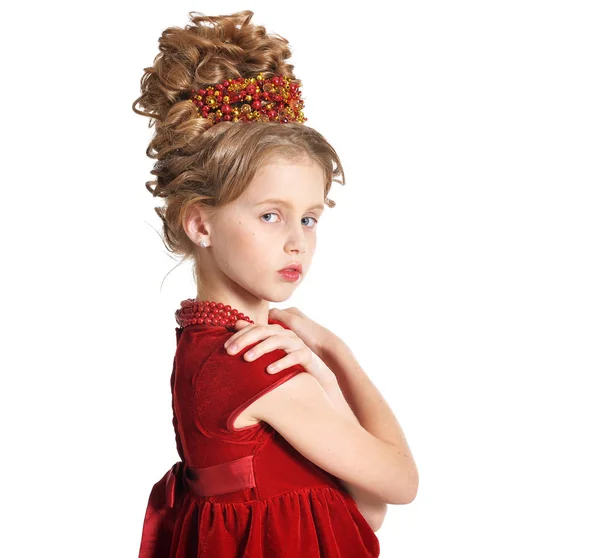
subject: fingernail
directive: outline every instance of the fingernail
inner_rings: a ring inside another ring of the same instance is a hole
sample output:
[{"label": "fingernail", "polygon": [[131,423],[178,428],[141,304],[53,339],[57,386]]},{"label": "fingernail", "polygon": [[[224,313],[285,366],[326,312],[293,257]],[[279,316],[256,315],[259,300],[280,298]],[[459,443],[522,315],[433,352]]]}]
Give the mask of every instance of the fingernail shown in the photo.
[{"label": "fingernail", "polygon": [[237,350],[237,346],[234,344],[230,346],[229,345],[228,350],[230,352],[235,352]]},{"label": "fingernail", "polygon": [[246,358],[250,359],[254,356],[254,352],[252,351],[247,351],[249,352],[245,353]]}]

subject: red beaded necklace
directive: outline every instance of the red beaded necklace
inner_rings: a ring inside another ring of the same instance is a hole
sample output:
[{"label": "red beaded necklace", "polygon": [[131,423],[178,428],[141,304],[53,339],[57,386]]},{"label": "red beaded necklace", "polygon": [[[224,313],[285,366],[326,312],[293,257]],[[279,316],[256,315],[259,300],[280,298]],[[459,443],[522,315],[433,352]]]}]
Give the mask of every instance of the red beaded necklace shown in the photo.
[{"label": "red beaded necklace", "polygon": [[194,324],[205,324],[222,326],[227,327],[234,327],[236,320],[244,320],[250,323],[255,323],[249,317],[228,305],[218,302],[206,300],[204,301],[199,301],[189,298],[181,302],[180,308],[175,311],[175,317],[178,324],[182,327]]}]

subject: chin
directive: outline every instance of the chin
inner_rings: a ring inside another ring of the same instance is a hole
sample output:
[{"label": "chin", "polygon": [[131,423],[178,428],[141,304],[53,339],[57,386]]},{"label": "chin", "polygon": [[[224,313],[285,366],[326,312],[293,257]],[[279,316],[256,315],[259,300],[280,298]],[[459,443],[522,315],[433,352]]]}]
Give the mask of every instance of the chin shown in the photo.
[{"label": "chin", "polygon": [[293,293],[293,290],[292,293],[283,294],[279,296],[272,296],[268,299],[272,302],[281,303],[279,302],[284,302],[290,298]]}]

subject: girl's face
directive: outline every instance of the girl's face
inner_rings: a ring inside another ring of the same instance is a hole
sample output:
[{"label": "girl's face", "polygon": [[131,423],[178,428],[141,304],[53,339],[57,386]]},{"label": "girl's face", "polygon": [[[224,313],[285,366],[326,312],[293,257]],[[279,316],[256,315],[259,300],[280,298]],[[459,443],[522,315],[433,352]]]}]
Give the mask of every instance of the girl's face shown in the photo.
[{"label": "girl's face", "polygon": [[[240,197],[219,209],[209,222],[209,243],[212,248],[199,250],[210,250],[213,260],[212,270],[209,274],[212,283],[216,280],[221,285],[215,289],[220,292],[223,287],[238,289],[228,281],[229,279],[259,299],[280,302],[288,299],[309,270],[317,242],[317,221],[322,217],[325,182],[323,171],[316,163],[308,159],[292,163],[278,157],[261,168]],[[287,281],[277,272],[293,262],[302,265],[302,273],[297,281]]]}]

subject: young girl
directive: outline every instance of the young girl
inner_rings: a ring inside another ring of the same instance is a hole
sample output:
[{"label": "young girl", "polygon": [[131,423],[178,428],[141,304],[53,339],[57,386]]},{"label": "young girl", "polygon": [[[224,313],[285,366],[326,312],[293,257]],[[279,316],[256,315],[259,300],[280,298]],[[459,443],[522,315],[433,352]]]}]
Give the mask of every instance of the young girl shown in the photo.
[{"label": "young girl", "polygon": [[309,269],[316,246],[316,225],[325,208],[336,204],[327,197],[333,181],[344,184],[342,166],[334,149],[320,133],[305,125],[300,84],[286,60],[291,53],[284,38],[266,34],[264,27],[251,24],[252,11],[210,18],[191,11],[191,25],[166,29],[159,40],[161,52],[141,79],[141,96],[133,103],[134,112],[153,118],[157,129],[146,153],[156,159],[152,194],[167,199],[164,208],[155,208],[164,225],[165,244],[169,250],[193,261],[198,296],[183,301],[175,313],[177,344],[171,381],[176,442],[180,460],[154,485],[148,502],[139,556],[143,558],[326,557],[377,557],[381,551],[375,531],[380,527],[388,504],[407,504],[415,498],[418,484],[417,468],[400,427],[389,407],[340,338],[296,309],[269,310],[269,303],[288,300]]}]

